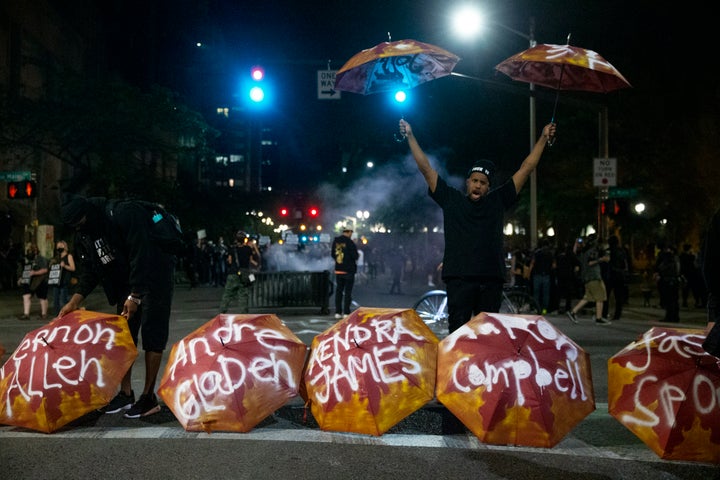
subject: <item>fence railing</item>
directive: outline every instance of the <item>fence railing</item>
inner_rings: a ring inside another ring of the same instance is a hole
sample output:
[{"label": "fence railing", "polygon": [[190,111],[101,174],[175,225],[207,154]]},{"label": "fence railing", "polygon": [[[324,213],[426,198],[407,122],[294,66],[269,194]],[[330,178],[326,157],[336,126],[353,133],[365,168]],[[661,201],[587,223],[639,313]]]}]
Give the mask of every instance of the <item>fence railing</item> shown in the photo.
[{"label": "fence railing", "polygon": [[273,308],[295,308],[316,307],[320,308],[320,313],[325,314],[329,313],[329,299],[333,292],[333,286],[329,271],[302,272],[288,271],[280,271],[276,272],[261,272],[255,273],[256,279],[250,292],[250,308],[256,309]]}]

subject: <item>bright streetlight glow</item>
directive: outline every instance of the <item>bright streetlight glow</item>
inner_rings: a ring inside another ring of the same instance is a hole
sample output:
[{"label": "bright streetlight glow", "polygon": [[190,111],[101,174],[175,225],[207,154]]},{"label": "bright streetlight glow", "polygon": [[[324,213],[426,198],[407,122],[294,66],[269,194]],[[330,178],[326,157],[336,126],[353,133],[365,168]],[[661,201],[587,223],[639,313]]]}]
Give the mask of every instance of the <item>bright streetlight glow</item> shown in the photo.
[{"label": "bright streetlight glow", "polygon": [[471,5],[465,5],[458,8],[454,13],[452,19],[452,27],[457,36],[463,39],[470,39],[475,38],[482,29],[484,23],[484,19],[479,10],[475,7]]},{"label": "bright streetlight glow", "polygon": [[637,203],[634,207],[635,212],[638,214],[640,214],[644,212],[646,208],[645,204],[641,202],[639,203]]}]

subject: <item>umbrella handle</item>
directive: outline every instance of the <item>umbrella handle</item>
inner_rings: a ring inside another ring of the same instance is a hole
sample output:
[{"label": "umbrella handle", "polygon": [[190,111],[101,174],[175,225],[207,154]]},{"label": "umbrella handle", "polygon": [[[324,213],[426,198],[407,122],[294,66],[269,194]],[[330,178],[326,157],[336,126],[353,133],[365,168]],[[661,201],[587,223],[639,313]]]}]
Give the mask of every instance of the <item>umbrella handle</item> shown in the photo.
[{"label": "umbrella handle", "polygon": [[[394,138],[396,142],[401,143],[407,140],[407,135],[405,134],[394,133]],[[405,119],[404,118],[404,115],[401,115],[401,120]]]},{"label": "umbrella handle", "polygon": [[[547,139],[546,145],[550,147],[552,147],[555,143],[556,139],[556,135],[553,135]],[[554,114],[552,119],[550,123],[555,123]]]}]

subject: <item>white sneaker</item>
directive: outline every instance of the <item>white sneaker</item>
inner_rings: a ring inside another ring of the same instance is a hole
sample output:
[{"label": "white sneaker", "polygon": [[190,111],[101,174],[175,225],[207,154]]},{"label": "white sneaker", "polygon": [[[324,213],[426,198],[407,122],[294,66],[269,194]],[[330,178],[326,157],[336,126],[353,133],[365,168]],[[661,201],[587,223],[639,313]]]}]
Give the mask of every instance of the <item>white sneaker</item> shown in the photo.
[{"label": "white sneaker", "polygon": [[344,317],[341,314],[337,313],[334,316],[335,319],[341,319]]}]

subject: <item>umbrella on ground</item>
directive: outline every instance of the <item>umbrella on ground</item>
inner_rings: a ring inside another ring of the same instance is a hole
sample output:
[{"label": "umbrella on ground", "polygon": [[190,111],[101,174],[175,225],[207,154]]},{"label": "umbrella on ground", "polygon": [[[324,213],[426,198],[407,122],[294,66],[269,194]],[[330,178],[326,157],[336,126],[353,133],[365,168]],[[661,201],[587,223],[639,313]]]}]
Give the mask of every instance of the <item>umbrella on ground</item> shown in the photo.
[{"label": "umbrella on ground", "polygon": [[84,310],[77,310],[26,334],[20,344],[0,370],[0,423],[24,427],[48,433],[54,431],[72,421],[109,403],[116,393],[121,380],[137,357],[137,353],[125,317]]},{"label": "umbrella on ground", "polygon": [[349,59],[336,73],[335,90],[346,91],[365,95],[369,94],[411,89],[426,82],[450,75],[460,58],[454,54],[437,46],[410,39],[392,42],[390,41],[381,43],[371,48],[363,50]]},{"label": "umbrella on ground", "polygon": [[381,435],[403,419],[434,398],[438,339],[412,309],[367,308],[362,307],[314,338],[304,377],[307,395],[313,416],[322,430],[351,432],[375,435]]},{"label": "umbrella on ground", "polygon": [[187,431],[226,431],[247,432],[299,393],[298,389],[307,352],[307,346],[274,314],[220,314],[173,345],[157,392]]},{"label": "umbrella on ground", "polygon": [[437,399],[484,443],[550,447],[555,445],[595,408],[590,362],[587,353],[573,341],[541,316],[481,313],[441,341],[438,347]]},{"label": "umbrella on ground", "polygon": [[661,458],[673,460],[720,462],[720,369],[717,358],[705,352],[701,346],[705,336],[704,331],[699,329],[653,327],[608,360],[608,412],[638,437]]},{"label": "umbrella on ground", "polygon": [[535,84],[557,90],[551,122],[554,122],[560,90],[569,90],[604,93],[632,86],[617,69],[595,51],[569,45],[570,35],[568,41],[567,45],[539,44],[512,56],[498,64],[495,69],[518,81]]}]

